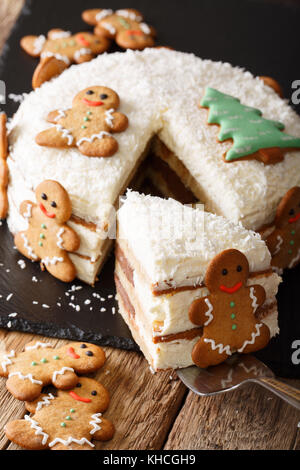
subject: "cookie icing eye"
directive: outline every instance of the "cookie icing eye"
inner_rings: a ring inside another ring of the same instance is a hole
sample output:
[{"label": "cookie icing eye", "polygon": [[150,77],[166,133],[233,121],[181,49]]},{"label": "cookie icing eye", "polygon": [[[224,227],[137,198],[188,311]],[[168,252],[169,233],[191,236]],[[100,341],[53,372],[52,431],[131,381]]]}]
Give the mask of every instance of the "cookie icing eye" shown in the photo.
[{"label": "cookie icing eye", "polygon": [[43,200],[47,200],[47,196],[44,192],[43,194],[42,192],[41,197]]},{"label": "cookie icing eye", "polygon": [[85,344],[81,344],[80,347],[80,348],[84,348],[83,349],[87,347]]},{"label": "cookie icing eye", "polygon": [[55,208],[56,206],[57,208],[57,205],[55,201],[52,201],[50,205]]},{"label": "cookie icing eye", "polygon": [[94,94],[94,91],[93,90],[89,90],[85,93],[88,95],[90,95]]},{"label": "cookie icing eye", "polygon": [[93,356],[93,352],[91,351],[87,351],[86,354],[88,356]]},{"label": "cookie icing eye", "polygon": [[222,275],[224,275],[224,276],[228,274],[228,270],[226,268],[222,270]]},{"label": "cookie icing eye", "polygon": [[96,396],[97,394],[97,390],[96,392],[95,390],[91,392],[91,395]]},{"label": "cookie icing eye", "polygon": [[101,100],[102,98],[103,100],[108,98],[108,95],[106,94],[101,94],[100,96]]},{"label": "cookie icing eye", "polygon": [[294,215],[295,213],[294,209],[292,209],[289,211],[289,215]]},{"label": "cookie icing eye", "polygon": [[237,272],[241,272],[242,270],[242,266],[238,265],[236,269],[237,269]]},{"label": "cookie icing eye", "polygon": [[80,382],[79,381],[76,385],[77,388],[80,388],[82,386]]}]

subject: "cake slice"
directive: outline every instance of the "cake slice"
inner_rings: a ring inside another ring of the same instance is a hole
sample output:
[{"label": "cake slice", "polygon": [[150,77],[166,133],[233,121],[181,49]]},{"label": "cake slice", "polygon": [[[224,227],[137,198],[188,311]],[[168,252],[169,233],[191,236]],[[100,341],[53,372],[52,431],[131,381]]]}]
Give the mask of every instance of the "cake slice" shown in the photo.
[{"label": "cake slice", "polygon": [[[191,321],[191,307],[194,301],[211,295],[205,283],[208,268],[217,255],[229,249],[238,250],[249,265],[249,274],[246,287],[252,294],[251,302],[257,323],[267,325],[271,337],[278,334],[276,293],[281,279],[270,267],[271,257],[267,247],[259,235],[229,221],[222,217],[205,212],[202,206],[185,206],[175,200],[143,195],[129,191],[118,213],[115,278],[120,312],[153,370],[185,367],[193,364],[192,351],[203,334],[203,325],[198,325]],[[258,293],[262,290],[266,291],[263,297]]]}]

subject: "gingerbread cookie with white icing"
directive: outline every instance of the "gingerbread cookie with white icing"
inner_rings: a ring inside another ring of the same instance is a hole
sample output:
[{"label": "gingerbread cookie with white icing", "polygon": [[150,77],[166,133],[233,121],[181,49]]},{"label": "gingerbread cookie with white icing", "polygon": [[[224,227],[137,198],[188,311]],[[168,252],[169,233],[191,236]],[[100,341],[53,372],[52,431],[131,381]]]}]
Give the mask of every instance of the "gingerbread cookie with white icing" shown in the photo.
[{"label": "gingerbread cookie with white icing", "polygon": [[5,219],[7,214],[8,208],[7,188],[8,182],[8,168],[7,163],[8,151],[8,147],[7,130],[6,126],[7,122],[7,118],[5,113],[0,113],[0,219]]},{"label": "gingerbread cookie with white icing", "polygon": [[103,366],[105,359],[105,354],[102,348],[93,344],[83,343],[70,343],[54,350],[51,344],[38,341],[34,341],[27,344],[23,352],[17,353],[13,350],[8,353],[0,353],[0,376],[7,377],[6,387],[15,398],[24,401],[34,401],[40,394],[43,387],[52,384],[58,389],[67,390],[73,388],[78,381],[78,374],[85,374],[94,372]]},{"label": "gingerbread cookie with white icing", "polygon": [[72,391],[58,391],[57,396],[50,394],[41,396],[33,402],[26,403],[26,408],[32,415],[25,415],[24,419],[16,420],[8,423],[5,427],[5,431],[7,438],[24,448],[31,450],[41,450],[45,449],[58,450],[91,450],[95,447],[91,440],[104,441],[110,440],[114,434],[114,425],[101,415],[109,407],[109,394],[105,387],[96,380],[89,378],[79,378]]},{"label": "gingerbread cookie with white icing", "polygon": [[20,213],[28,222],[28,227],[26,231],[19,232],[15,235],[14,240],[17,249],[25,256],[33,261],[39,261],[42,269],[46,268],[53,276],[64,282],[70,282],[76,277],[76,270],[67,252],[73,252],[79,249],[80,239],[74,230],[69,227],[66,223],[71,217],[72,209],[71,201],[67,192],[58,182],[51,180],[45,180],[35,190],[37,205],[31,201],[22,201],[20,208]]},{"label": "gingerbread cookie with white icing", "polygon": [[128,119],[126,115],[116,111],[120,103],[119,97],[116,92],[109,88],[100,86],[93,86],[83,90],[76,95],[73,101],[71,109],[53,111],[48,115],[47,120],[56,126],[39,133],[36,137],[36,141],[39,145],[62,148],[77,147],[82,154],[91,157],[109,157],[115,154],[118,149],[118,142],[111,134],[125,131],[128,126]]},{"label": "gingerbread cookie with white icing", "polygon": [[286,268],[294,268],[300,261],[300,187],[292,187],[285,195],[278,206],[274,222],[275,228],[269,236],[265,240],[272,256],[271,265],[280,271]]},{"label": "gingerbread cookie with white icing", "polygon": [[221,363],[235,352],[247,354],[263,348],[269,343],[270,333],[268,326],[256,320],[255,311],[265,302],[266,294],[264,288],[259,285],[246,286],[249,274],[249,264],[245,255],[236,249],[230,249],[222,252],[213,258],[207,269],[205,280],[205,284],[209,291],[209,296],[197,299],[191,304],[189,311],[189,317],[192,323],[203,327],[203,334],[194,347],[192,353],[193,362],[199,367],[204,368]]},{"label": "gingerbread cookie with white icing", "polygon": [[59,29],[53,29],[48,32],[47,39],[44,35],[36,36],[30,35],[22,38],[20,44],[24,51],[33,57],[40,58],[40,62],[34,73],[32,81],[32,85],[34,89],[39,87],[45,82],[58,75],[73,63],[80,63],[89,61],[98,55],[106,51],[110,45],[110,40],[105,37],[99,37],[87,32],[82,32],[72,35],[70,32]]},{"label": "gingerbread cookie with white icing", "polygon": [[83,20],[89,24],[95,26],[94,32],[97,36],[115,40],[118,45],[125,49],[141,50],[147,47],[154,47],[154,38],[156,34],[154,28],[143,22],[143,16],[138,10],[132,9],[121,9],[114,12],[112,9],[91,9],[83,11],[82,16]]}]

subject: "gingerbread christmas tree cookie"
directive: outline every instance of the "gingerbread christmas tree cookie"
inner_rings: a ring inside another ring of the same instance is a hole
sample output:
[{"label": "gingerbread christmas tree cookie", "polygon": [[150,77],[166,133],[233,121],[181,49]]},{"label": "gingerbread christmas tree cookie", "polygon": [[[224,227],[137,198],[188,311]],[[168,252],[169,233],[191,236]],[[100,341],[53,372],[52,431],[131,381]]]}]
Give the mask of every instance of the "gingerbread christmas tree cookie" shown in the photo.
[{"label": "gingerbread christmas tree cookie", "polygon": [[283,132],[285,126],[280,122],[263,118],[260,110],[241,104],[239,99],[223,93],[213,88],[207,87],[204,96],[201,101],[201,106],[209,109],[208,120],[208,124],[216,124],[220,125],[220,131],[218,137],[219,141],[221,142],[231,139],[234,145],[228,150],[224,156],[225,162],[231,162],[238,161],[242,159],[256,159],[266,164],[274,164],[283,160],[285,151],[300,148],[300,138],[291,136]]},{"label": "gingerbread christmas tree cookie", "polygon": [[76,270],[67,253],[76,251],[79,248],[80,240],[77,234],[65,223],[70,219],[72,211],[71,201],[67,192],[58,182],[50,180],[46,180],[37,187],[35,192],[37,201],[37,205],[31,201],[23,201],[20,207],[20,211],[22,215],[28,222],[28,227],[26,231],[18,232],[15,236],[14,241],[17,248],[22,254],[33,261],[40,261],[42,269],[46,268],[53,276],[64,282],[70,282],[76,277]]},{"label": "gingerbread christmas tree cookie", "polygon": [[60,29],[53,29],[48,32],[47,39],[44,35],[36,36],[31,35],[23,37],[20,43],[23,50],[33,57],[40,57],[40,62],[33,75],[32,84],[33,88],[39,87],[45,82],[58,75],[73,63],[80,63],[89,61],[109,48],[110,43],[109,39],[102,37],[98,37],[88,32],[81,32],[73,35],[68,31],[64,31]]},{"label": "gingerbread christmas tree cookie", "polygon": [[78,381],[77,373],[81,374],[94,372],[104,365],[105,359],[105,354],[101,347],[86,343],[71,343],[56,349],[49,343],[34,341],[27,344],[23,352],[17,353],[13,350],[8,353],[0,353],[0,376],[7,377],[6,387],[15,398],[24,401],[33,401],[41,394],[42,387],[52,384],[57,388],[65,390],[73,388]]},{"label": "gingerbread christmas tree cookie", "polygon": [[215,256],[209,265],[205,277],[205,284],[210,292],[209,296],[196,299],[192,304],[189,310],[189,317],[192,323],[203,327],[203,334],[194,347],[192,353],[193,363],[202,368],[221,363],[233,353],[237,352],[246,354],[263,348],[269,343],[270,333],[268,326],[256,320],[255,314],[258,307],[264,303],[266,296],[264,288],[259,285],[246,286],[249,273],[249,264],[245,255],[236,249],[228,249]]},{"label": "gingerbread christmas tree cookie", "polygon": [[125,131],[128,126],[128,120],[125,115],[115,111],[119,106],[120,101],[116,92],[109,88],[100,86],[93,86],[85,89],[76,95],[73,101],[73,107],[69,109],[53,111],[48,116],[48,121],[54,124],[54,127],[41,132],[36,137],[36,141],[39,145],[44,146],[68,148],[69,147],[77,147],[82,154],[91,157],[109,157],[118,151],[118,142],[111,134]]},{"label": "gingerbread christmas tree cookie", "polygon": [[292,187],[282,199],[277,209],[274,223],[275,227],[271,234],[266,239],[266,243],[272,256],[271,264],[275,268],[282,270],[286,268],[294,268],[300,261],[300,187]]},{"label": "gingerbread christmas tree cookie", "polygon": [[94,32],[97,36],[112,39],[114,39],[119,46],[126,49],[142,50],[147,47],[154,47],[155,29],[143,22],[143,16],[138,10],[132,9],[121,9],[114,12],[112,9],[90,9],[83,12],[82,17],[87,23],[95,26]]},{"label": "gingerbread christmas tree cookie", "polygon": [[22,419],[9,422],[4,429],[8,439],[29,450],[41,450],[45,449],[58,450],[92,450],[95,446],[91,440],[106,441],[112,438],[114,434],[114,425],[101,415],[109,407],[109,394],[105,387],[96,380],[89,378],[79,378],[72,391],[58,391],[57,396],[50,394],[41,396],[34,402],[26,403],[26,409],[31,412],[31,416],[27,415]]}]

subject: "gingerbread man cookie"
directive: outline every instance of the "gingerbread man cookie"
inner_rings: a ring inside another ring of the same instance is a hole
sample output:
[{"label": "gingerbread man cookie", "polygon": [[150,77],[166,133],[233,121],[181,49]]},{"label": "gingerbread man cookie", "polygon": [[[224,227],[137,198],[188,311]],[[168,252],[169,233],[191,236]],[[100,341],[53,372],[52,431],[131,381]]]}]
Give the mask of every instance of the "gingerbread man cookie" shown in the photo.
[{"label": "gingerbread man cookie", "polygon": [[95,447],[91,440],[106,441],[112,438],[114,434],[114,426],[110,421],[102,417],[102,413],[107,410],[109,403],[109,394],[105,387],[95,380],[88,378],[79,378],[73,391],[59,391],[56,397],[51,394],[41,396],[34,402],[26,403],[26,409],[31,412],[33,416],[25,415],[24,419],[16,420],[8,423],[5,428],[6,437],[15,443],[29,450],[41,450],[49,448],[53,450],[90,450]]},{"label": "gingerbread man cookie", "polygon": [[53,111],[48,115],[47,120],[56,126],[39,133],[36,138],[36,142],[41,146],[60,147],[64,148],[77,146],[80,152],[84,155],[91,157],[109,157],[118,151],[118,141],[110,134],[124,132],[128,126],[128,118],[123,114],[115,111],[119,106],[120,101],[116,92],[109,88],[100,86],[93,86],[83,90],[76,95],[73,101],[73,105],[71,109]]},{"label": "gingerbread man cookie", "polygon": [[28,227],[26,231],[18,232],[15,236],[14,241],[17,248],[22,254],[33,261],[40,261],[42,269],[46,268],[53,276],[64,282],[71,282],[76,276],[76,270],[67,253],[77,251],[80,244],[80,240],[76,232],[65,223],[70,219],[72,211],[71,201],[67,192],[58,182],[50,180],[46,180],[37,187],[35,192],[37,201],[37,205],[30,201],[22,201],[20,208],[20,213],[28,222]]},{"label": "gingerbread man cookie", "polygon": [[6,162],[8,154],[8,150],[7,127],[6,129],[7,119],[5,113],[0,113],[0,219],[5,219],[7,214],[8,206],[7,192],[8,178],[8,167]]},{"label": "gingerbread man cookie", "polygon": [[40,57],[40,62],[34,73],[32,81],[32,85],[34,89],[39,87],[45,82],[58,75],[73,63],[80,63],[92,60],[96,56],[102,53],[108,49],[110,45],[109,39],[105,37],[98,37],[88,32],[81,32],[71,36],[70,32],[59,29],[53,29],[48,32],[47,39],[44,35],[36,36],[26,36],[21,39],[20,45],[27,53],[33,57]]},{"label": "gingerbread man cookie", "polygon": [[90,10],[85,10],[82,15],[84,21],[91,25],[96,25],[94,31],[95,34],[100,37],[105,37],[110,39],[114,39],[119,46],[125,49],[141,50],[147,47],[154,47],[155,29],[143,22],[143,17],[141,13],[134,9],[122,9],[115,12],[110,9],[92,9]]},{"label": "gingerbread man cookie", "polygon": [[256,309],[264,303],[266,296],[264,288],[260,285],[246,286],[249,273],[249,266],[248,261],[244,254],[234,249],[229,249],[218,254],[208,266],[205,278],[205,284],[210,292],[209,296],[197,299],[191,304],[189,311],[189,317],[192,323],[203,327],[203,334],[194,347],[192,353],[193,363],[202,368],[221,363],[233,353],[237,352],[246,354],[260,349],[266,346],[270,338],[269,328],[264,324],[257,321],[255,315]]},{"label": "gingerbread man cookie", "polygon": [[286,268],[294,268],[300,261],[300,187],[293,187],[288,191],[279,204],[277,209],[274,223],[275,229],[265,240],[272,256],[271,265],[280,271]]},{"label": "gingerbread man cookie", "polygon": [[57,388],[64,390],[71,389],[78,381],[77,373],[81,374],[94,372],[104,365],[105,359],[105,353],[101,347],[86,343],[70,343],[55,350],[51,344],[38,341],[34,341],[27,344],[23,352],[17,353],[13,350],[6,354],[1,352],[0,359],[0,376],[7,377],[6,387],[15,398],[24,401],[34,401],[40,394],[43,387],[52,384]]}]

